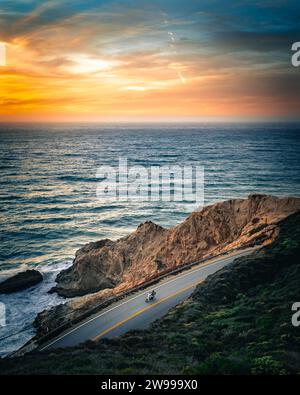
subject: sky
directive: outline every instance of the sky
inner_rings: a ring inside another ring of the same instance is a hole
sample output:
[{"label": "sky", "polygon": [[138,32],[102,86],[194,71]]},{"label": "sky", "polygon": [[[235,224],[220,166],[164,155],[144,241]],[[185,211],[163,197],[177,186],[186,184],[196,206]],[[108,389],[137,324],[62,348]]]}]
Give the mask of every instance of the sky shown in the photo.
[{"label": "sky", "polygon": [[96,122],[100,121],[213,120],[265,120],[298,119],[300,104],[300,68],[291,66],[292,43],[300,40],[300,2],[295,0],[239,0],[235,1],[207,0],[127,0],[90,0],[81,1],[75,0],[0,0],[0,58],[0,116],[0,121],[53,121]]}]

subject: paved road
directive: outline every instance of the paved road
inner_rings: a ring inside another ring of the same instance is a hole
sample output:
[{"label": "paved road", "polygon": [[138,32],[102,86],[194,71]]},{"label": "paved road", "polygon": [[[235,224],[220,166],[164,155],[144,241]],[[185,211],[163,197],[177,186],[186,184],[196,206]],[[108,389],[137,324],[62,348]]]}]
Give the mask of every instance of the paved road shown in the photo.
[{"label": "paved road", "polygon": [[[110,338],[119,336],[132,329],[143,329],[148,327],[152,322],[166,314],[168,310],[180,302],[189,297],[197,285],[209,275],[220,269],[232,261],[238,256],[249,254],[249,250],[241,253],[226,257],[219,258],[208,261],[176,275],[170,276],[165,279],[150,289],[145,289],[115,303],[84,321],[73,328],[68,330],[52,341],[40,348],[41,350],[74,346],[90,339],[96,341],[102,338]],[[157,298],[152,302],[146,305],[145,300],[147,292],[154,288],[157,292]]]}]

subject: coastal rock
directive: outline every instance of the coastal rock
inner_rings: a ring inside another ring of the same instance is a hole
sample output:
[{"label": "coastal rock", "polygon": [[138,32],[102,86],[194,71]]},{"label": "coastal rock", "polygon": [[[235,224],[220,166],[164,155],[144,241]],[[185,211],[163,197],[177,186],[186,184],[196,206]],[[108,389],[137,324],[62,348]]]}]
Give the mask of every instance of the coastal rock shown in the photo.
[{"label": "coastal rock", "polygon": [[107,239],[86,245],[77,252],[72,266],[58,275],[56,280],[58,284],[51,290],[62,296],[69,297],[79,296],[108,289],[118,292],[137,285],[167,269],[175,268],[179,265],[190,262],[238,248],[242,248],[259,244],[264,245],[274,240],[278,233],[277,222],[300,209],[300,199],[291,197],[283,198],[257,194],[250,196],[246,199],[234,199],[214,204],[194,212],[182,223],[170,229],[165,229],[160,226],[148,221],[140,225],[136,231],[127,236],[116,241],[112,241]]},{"label": "coastal rock", "polygon": [[[79,296],[99,291],[100,290],[118,287],[120,290],[121,283],[129,281],[137,283],[147,276],[157,273],[157,263],[155,263],[155,250],[164,239],[164,234],[168,231],[152,222],[148,221],[138,227],[137,230],[128,236],[115,241],[106,239],[96,243],[89,243],[76,252],[75,260],[70,268],[63,271],[57,276],[57,286],[52,289],[51,292],[57,292],[59,295],[67,297]],[[133,268],[133,264],[138,265],[139,262],[148,262],[151,255],[152,259],[152,264],[146,267],[140,266],[136,278],[132,279],[130,273]]]},{"label": "coastal rock", "polygon": [[43,280],[43,276],[42,275],[39,271],[35,270],[27,270],[27,271],[20,273],[19,273],[12,277],[0,283],[0,293],[4,294],[21,291],[37,284]]}]

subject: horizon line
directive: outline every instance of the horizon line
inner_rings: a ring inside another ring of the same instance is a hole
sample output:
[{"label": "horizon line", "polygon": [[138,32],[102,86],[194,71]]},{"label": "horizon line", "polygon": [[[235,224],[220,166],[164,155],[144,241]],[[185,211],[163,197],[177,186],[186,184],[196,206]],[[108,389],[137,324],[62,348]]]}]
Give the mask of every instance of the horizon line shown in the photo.
[{"label": "horizon line", "polygon": [[0,125],[15,124],[179,124],[177,123],[184,124],[217,124],[224,124],[228,123],[229,124],[234,123],[238,124],[247,123],[293,123],[300,123],[300,118],[293,118],[275,117],[275,119],[267,118],[248,119],[248,118],[240,119],[242,118],[204,119],[183,118],[171,119],[128,119],[123,119],[115,120],[111,119],[93,120],[36,120],[32,119],[16,120],[0,120]]}]

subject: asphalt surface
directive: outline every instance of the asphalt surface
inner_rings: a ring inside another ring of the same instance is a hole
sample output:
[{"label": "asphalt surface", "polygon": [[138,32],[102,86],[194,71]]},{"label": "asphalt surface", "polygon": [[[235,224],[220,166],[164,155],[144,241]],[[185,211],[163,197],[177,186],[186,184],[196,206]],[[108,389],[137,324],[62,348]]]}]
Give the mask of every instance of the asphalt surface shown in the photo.
[{"label": "asphalt surface", "polygon": [[[129,296],[113,304],[63,333],[40,348],[40,350],[69,347],[77,345],[88,340],[97,341],[102,338],[110,338],[119,336],[133,329],[143,329],[148,328],[151,323],[164,315],[173,307],[190,296],[197,285],[201,282],[209,275],[217,271],[240,256],[249,254],[252,251],[246,251],[231,256],[213,259],[178,274],[168,277],[149,289],[145,289]],[[149,303],[145,302],[147,293],[153,289],[155,289],[157,293],[155,300]]]}]

